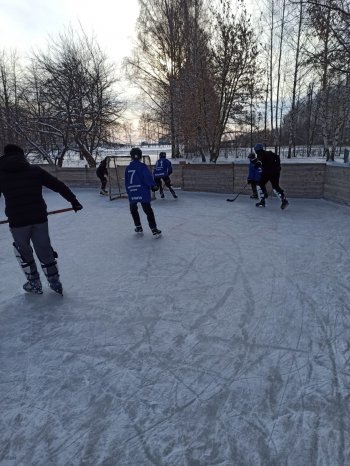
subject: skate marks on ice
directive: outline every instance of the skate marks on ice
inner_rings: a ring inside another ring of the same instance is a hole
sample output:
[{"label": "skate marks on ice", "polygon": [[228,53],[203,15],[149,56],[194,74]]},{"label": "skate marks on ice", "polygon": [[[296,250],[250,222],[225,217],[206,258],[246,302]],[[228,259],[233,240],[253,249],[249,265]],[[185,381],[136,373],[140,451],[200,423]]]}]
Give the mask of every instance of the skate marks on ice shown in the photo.
[{"label": "skate marks on ice", "polygon": [[[264,465],[268,466],[345,465],[349,454],[349,366],[349,291],[343,278],[327,285],[328,271],[318,251],[323,245],[322,235],[312,217],[306,218],[311,232],[298,230],[287,218],[276,220],[268,211],[259,244],[251,234],[252,219],[247,219],[247,205],[237,203],[234,219],[227,219],[215,209],[210,219],[183,222],[176,240],[172,239],[170,214],[165,229],[169,231],[162,242],[146,242],[134,260],[130,248],[139,247],[130,237],[130,227],[125,229],[125,240],[113,259],[124,272],[113,269],[113,279],[105,285],[104,277],[94,277],[87,285],[100,293],[81,291],[81,296],[68,295],[50,307],[49,295],[45,306],[14,310],[6,303],[5,313],[0,313],[1,360],[0,401],[4,420],[0,425],[0,463],[47,465],[184,465]],[[336,258],[341,269],[348,270],[349,260],[336,249]],[[194,210],[202,213],[202,197],[189,196]],[[286,251],[287,236],[294,238],[294,247]],[[324,250],[330,262],[335,253]],[[210,232],[205,234],[205,223],[211,224]]]},{"label": "skate marks on ice", "polygon": [[[0,426],[0,464],[57,464],[54,451],[65,438],[64,449],[68,451],[68,458],[58,460],[60,464],[77,464],[69,461],[70,444],[74,443],[75,438],[85,434],[86,430],[67,429],[68,405],[78,377],[79,362],[75,369],[68,362],[90,358],[80,346],[82,339],[77,338],[72,320],[80,301],[64,300],[59,295],[36,296],[24,294],[0,303],[0,333],[1,347],[7,351],[0,351],[0,392],[2,419]],[[79,410],[80,402],[77,398],[75,405],[71,407],[73,415]]]}]

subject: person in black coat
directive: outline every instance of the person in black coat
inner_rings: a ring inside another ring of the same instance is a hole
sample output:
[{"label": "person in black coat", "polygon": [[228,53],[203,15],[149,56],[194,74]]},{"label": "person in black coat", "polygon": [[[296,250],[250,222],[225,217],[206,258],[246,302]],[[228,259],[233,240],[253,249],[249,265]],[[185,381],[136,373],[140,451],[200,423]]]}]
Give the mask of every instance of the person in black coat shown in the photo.
[{"label": "person in black coat", "polygon": [[101,183],[100,194],[105,195],[109,194],[108,193],[106,189],[108,178],[107,161],[107,157],[105,157],[100,163],[96,171],[96,176],[100,179]]},{"label": "person in black coat", "polygon": [[50,288],[60,294],[64,293],[60,282],[56,258],[57,254],[52,248],[48,229],[47,212],[47,207],[42,194],[42,188],[46,187],[58,193],[70,203],[75,211],[81,210],[82,206],[78,201],[72,191],[62,182],[40,167],[29,163],[26,159],[23,149],[15,144],[7,144],[4,149],[3,155],[0,159],[0,195],[4,194],[5,204],[5,213],[8,218],[10,230],[14,241],[13,245],[16,257],[28,281],[23,286],[25,291],[42,295],[42,286],[33,253],[32,244],[49,284]]},{"label": "person in black coat", "polygon": [[254,146],[254,150],[257,155],[257,159],[261,162],[262,172],[259,184],[262,192],[260,202],[255,205],[258,207],[265,207],[265,200],[267,196],[266,184],[269,180],[272,186],[272,187],[277,193],[281,200],[281,209],[285,209],[289,204],[283,189],[279,186],[279,181],[281,169],[280,157],[276,153],[269,151],[264,150],[263,144],[259,143]]}]

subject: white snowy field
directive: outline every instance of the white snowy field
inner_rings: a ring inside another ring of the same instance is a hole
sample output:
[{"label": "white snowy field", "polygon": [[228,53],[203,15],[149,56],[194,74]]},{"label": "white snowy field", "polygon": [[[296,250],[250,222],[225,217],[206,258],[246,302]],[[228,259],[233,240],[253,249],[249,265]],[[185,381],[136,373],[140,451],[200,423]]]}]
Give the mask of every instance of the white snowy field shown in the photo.
[{"label": "white snowy field", "polygon": [[[257,209],[249,196],[241,196],[233,203],[226,202],[226,195],[179,192],[179,199],[156,200],[153,205],[163,238],[152,239],[143,212],[144,237],[135,236],[127,200],[110,201],[90,189],[73,189],[84,208],[80,213],[69,212],[48,217],[52,242],[59,255],[59,263],[65,294],[63,298],[46,288],[42,296],[25,295],[20,289],[24,279],[12,251],[10,231],[6,225],[0,225],[0,466],[84,466],[146,466],[150,465],[193,466],[223,465],[228,466],[346,466],[350,461],[350,268],[349,243],[350,208],[327,201],[292,199],[289,209],[281,212],[278,199],[269,199],[267,209]],[[69,206],[59,195],[48,191],[45,195],[50,209]]]}]

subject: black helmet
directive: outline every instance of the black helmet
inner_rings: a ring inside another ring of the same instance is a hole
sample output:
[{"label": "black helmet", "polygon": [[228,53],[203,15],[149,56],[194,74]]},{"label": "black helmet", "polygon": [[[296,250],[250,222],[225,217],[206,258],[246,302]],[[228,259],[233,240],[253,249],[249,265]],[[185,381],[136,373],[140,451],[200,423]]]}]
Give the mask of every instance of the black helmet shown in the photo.
[{"label": "black helmet", "polygon": [[132,148],[130,151],[130,155],[133,160],[138,159],[136,160],[140,160],[142,157],[142,150],[139,148]]},{"label": "black helmet", "polygon": [[159,158],[166,158],[166,152],[160,152],[159,154]]}]

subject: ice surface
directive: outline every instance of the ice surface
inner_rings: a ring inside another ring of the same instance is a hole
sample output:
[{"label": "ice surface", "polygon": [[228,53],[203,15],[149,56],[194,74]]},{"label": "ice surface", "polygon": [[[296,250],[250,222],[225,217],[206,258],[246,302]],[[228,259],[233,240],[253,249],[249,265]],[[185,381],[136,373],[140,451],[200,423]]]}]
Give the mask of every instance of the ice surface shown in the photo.
[{"label": "ice surface", "polygon": [[[266,209],[257,209],[249,196],[241,196],[233,203],[226,202],[226,195],[179,192],[179,199],[156,200],[153,204],[159,228],[164,231],[161,239],[153,239],[143,214],[144,237],[135,235],[126,200],[110,201],[93,190],[74,190],[85,209],[78,213],[70,212],[48,217],[52,242],[59,255],[59,263],[65,294],[63,298],[45,288],[43,296],[26,295],[21,290],[24,278],[13,255],[9,228],[5,225],[0,226],[0,466],[89,465],[93,466],[202,465],[331,466],[348,465],[350,461],[350,331],[350,261],[349,252],[350,208],[327,201],[292,199],[289,209],[281,212],[278,199],[269,199]],[[67,207],[66,202],[55,193],[46,192],[49,209]]]}]

